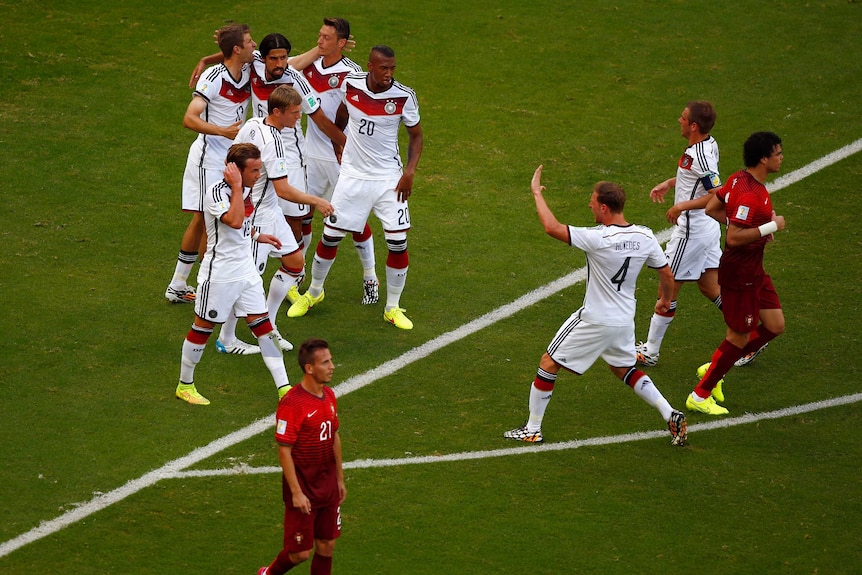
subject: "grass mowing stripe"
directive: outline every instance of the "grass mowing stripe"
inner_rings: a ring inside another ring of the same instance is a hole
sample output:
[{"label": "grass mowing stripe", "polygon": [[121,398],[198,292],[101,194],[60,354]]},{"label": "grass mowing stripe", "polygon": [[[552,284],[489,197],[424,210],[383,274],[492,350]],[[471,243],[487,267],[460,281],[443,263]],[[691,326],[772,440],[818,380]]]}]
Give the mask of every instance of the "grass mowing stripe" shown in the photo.
[{"label": "grass mowing stripe", "polygon": [[[618,444],[642,440],[667,437],[668,433],[665,429],[655,431],[639,432],[546,444],[523,446],[482,451],[463,452],[445,455],[421,456],[400,458],[355,460],[343,464],[344,469],[363,469],[446,462],[455,462],[552,451],[570,450],[585,447]],[[862,401],[862,392],[830,399],[818,401],[762,413],[747,413],[741,416],[721,419],[705,423],[694,424],[688,427],[689,432],[697,432],[728,428],[768,420],[777,419],[833,407],[846,405]],[[273,466],[250,467],[244,464],[231,468],[204,470],[179,471],[170,478],[183,478],[282,473],[281,467]]]},{"label": "grass mowing stripe", "polygon": [[[153,485],[161,479],[176,477],[177,473],[230,447],[265,431],[273,425],[273,418],[270,414],[237,431],[233,432],[137,478],[112,491],[98,495],[91,500],[56,518],[41,522],[38,527],[0,544],[0,558],[17,549],[52,534],[145,488]],[[512,315],[533,304],[583,280],[587,274],[584,267],[537,289],[458,328],[435,338],[371,370],[348,379],[334,388],[337,394],[342,396],[359,389],[408,365],[444,347]],[[777,179],[767,186],[773,193],[862,150],[862,138]],[[559,449],[572,449],[570,445],[579,442],[565,442],[532,447],[529,452]],[[692,430],[722,427],[732,419],[718,422],[694,425]],[[637,439],[657,437],[660,432],[648,432],[616,436]],[[670,238],[671,229],[666,229],[656,235],[663,244]],[[523,447],[491,452],[501,455],[525,450]],[[430,457],[428,461],[446,461],[449,456]],[[410,458],[398,464],[425,462]],[[598,441],[604,438],[596,438],[588,441]]]}]

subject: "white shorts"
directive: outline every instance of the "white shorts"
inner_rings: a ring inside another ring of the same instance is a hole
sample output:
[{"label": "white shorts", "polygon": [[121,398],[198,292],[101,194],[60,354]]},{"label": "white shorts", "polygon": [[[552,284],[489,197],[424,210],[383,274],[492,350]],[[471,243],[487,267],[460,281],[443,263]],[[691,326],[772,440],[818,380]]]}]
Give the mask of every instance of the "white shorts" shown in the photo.
[{"label": "white shorts", "polygon": [[203,281],[198,285],[195,306],[195,313],[200,317],[210,322],[219,324],[224,323],[232,311],[238,317],[246,317],[250,315],[262,315],[267,314],[266,301],[262,279],[259,275],[254,277],[228,282],[217,282]]},{"label": "white shorts", "polygon": [[684,238],[686,237],[673,235],[666,245],[665,253],[676,281],[697,281],[706,270],[718,268],[720,258],[722,253],[720,245],[720,229],[713,235]]},{"label": "white shorts", "polygon": [[407,231],[410,227],[408,202],[399,202],[395,188],[401,176],[383,180],[365,180],[351,177],[341,174],[332,197],[332,203],[336,219],[328,218],[325,221],[326,226],[347,232],[362,232],[372,210],[381,223],[385,232]]},{"label": "white shorts", "polygon": [[636,353],[634,337],[634,325],[622,326],[607,326],[590,324],[580,319],[580,309],[568,318],[559,329],[546,350],[553,360],[564,367],[578,374],[584,374],[600,356],[611,367],[630,367],[636,364]]},{"label": "white shorts", "polygon": [[195,140],[189,152],[189,156],[186,160],[186,169],[183,173],[183,212],[202,212],[204,208],[204,195],[211,186],[224,177],[224,166],[218,169],[208,169],[200,166],[201,148],[200,140]]},{"label": "white shorts", "polygon": [[[301,218],[310,214],[311,206],[287,201],[279,197],[278,201],[284,216],[295,218]],[[304,167],[294,168],[288,168],[287,180],[290,185],[305,193],[307,190],[306,169]]]},{"label": "white shorts", "polygon": [[280,213],[276,218],[265,224],[260,225],[256,221],[254,224],[260,233],[275,235],[282,243],[281,249],[277,249],[270,244],[260,243],[252,240],[252,253],[255,260],[256,268],[259,274],[263,274],[265,270],[268,257],[281,258],[282,256],[291,254],[300,250],[293,234],[292,230]]},{"label": "white shorts", "polygon": [[306,169],[307,177],[307,193],[330,201],[337,182],[339,177],[340,166],[337,162],[313,158],[309,158]]}]

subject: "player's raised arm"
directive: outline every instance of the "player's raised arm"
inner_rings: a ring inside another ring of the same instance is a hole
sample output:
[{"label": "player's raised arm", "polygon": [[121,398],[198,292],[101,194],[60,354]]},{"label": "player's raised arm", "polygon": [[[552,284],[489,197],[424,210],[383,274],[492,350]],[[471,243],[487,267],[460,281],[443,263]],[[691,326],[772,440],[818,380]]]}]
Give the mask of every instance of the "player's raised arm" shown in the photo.
[{"label": "player's raised arm", "polygon": [[540,221],[548,235],[566,243],[570,242],[568,226],[560,223],[556,218],[548,206],[543,196],[543,192],[547,189],[541,184],[541,177],[543,166],[540,164],[534,173],[531,183],[531,189]]}]

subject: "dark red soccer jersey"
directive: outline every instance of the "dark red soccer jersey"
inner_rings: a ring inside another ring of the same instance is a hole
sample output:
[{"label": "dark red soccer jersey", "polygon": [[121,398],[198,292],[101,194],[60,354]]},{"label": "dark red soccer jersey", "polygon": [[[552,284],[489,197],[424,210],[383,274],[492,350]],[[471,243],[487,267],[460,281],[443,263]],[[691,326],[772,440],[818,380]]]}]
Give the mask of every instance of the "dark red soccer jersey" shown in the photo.
[{"label": "dark red soccer jersey", "polygon": [[[334,439],[339,427],[336,397],[331,388],[325,385],[323,398],[312,395],[298,384],[286,394],[279,403],[276,414],[276,440],[279,444],[291,446],[292,456],[298,479],[303,492],[309,499],[313,507],[318,508],[338,503],[337,470],[334,449]],[[292,503],[292,496],[287,482],[283,477],[283,495],[286,503]]]},{"label": "dark red soccer jersey", "polygon": [[[743,228],[751,228],[758,227],[772,220],[773,210],[768,190],[747,171],[741,170],[731,175],[717,195],[724,202],[728,223]],[[768,239],[765,237],[746,245],[738,247],[725,247],[719,266],[719,284],[726,287],[736,288],[757,285],[765,274],[763,267],[763,252]]]}]

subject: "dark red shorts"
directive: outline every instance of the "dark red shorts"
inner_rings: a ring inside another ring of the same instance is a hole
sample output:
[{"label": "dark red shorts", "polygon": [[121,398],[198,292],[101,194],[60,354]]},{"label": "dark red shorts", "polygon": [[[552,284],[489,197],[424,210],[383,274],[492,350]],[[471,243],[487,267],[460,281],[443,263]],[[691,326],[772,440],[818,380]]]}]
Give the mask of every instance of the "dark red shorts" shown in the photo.
[{"label": "dark red shorts", "polygon": [[339,538],[341,533],[341,521],[340,506],[336,505],[312,510],[311,514],[307,515],[292,506],[285,505],[284,522],[284,548],[290,552],[295,553],[312,549],[314,545],[314,540],[333,540]]},{"label": "dark red shorts", "polygon": [[765,275],[760,285],[741,289],[721,287],[722,309],[726,325],[734,331],[741,333],[751,332],[757,328],[760,319],[759,315],[761,309],[781,309],[780,301],[770,276]]}]

